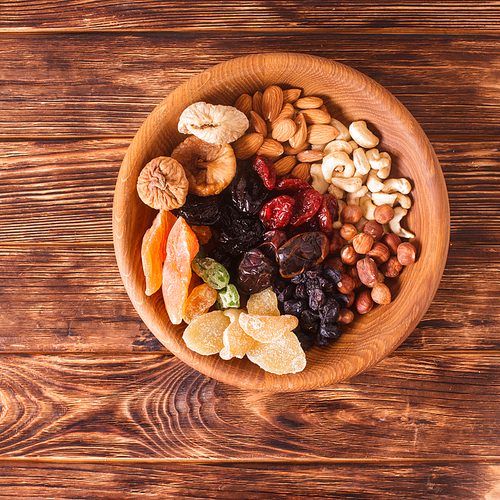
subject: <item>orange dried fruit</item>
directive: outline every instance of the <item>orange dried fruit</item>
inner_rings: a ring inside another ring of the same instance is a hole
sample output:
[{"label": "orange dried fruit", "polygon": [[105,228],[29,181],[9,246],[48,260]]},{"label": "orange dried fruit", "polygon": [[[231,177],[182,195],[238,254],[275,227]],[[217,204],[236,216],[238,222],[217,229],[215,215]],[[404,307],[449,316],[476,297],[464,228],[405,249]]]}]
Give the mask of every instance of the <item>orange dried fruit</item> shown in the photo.
[{"label": "orange dried fruit", "polygon": [[223,341],[224,347],[219,353],[222,359],[227,360],[236,357],[240,359],[243,358],[247,351],[254,343],[254,339],[246,334],[239,324],[239,317],[243,310],[232,308],[223,311],[225,315],[232,321],[223,333]]},{"label": "orange dried fruit", "polygon": [[274,316],[266,315],[254,315],[245,313],[241,313],[239,319],[240,326],[242,327],[246,334],[259,342],[266,343],[270,343],[275,341],[285,333],[289,332],[298,326],[298,320],[295,316],[289,315]]},{"label": "orange dried fruit", "polygon": [[221,311],[212,311],[197,317],[187,326],[183,334],[183,339],[189,349],[203,355],[209,355],[219,353],[223,347],[223,333],[230,324],[230,319]]},{"label": "orange dried fruit", "polygon": [[246,305],[248,314],[259,315],[279,316],[280,314],[277,297],[270,287],[263,290],[263,291],[250,295]]},{"label": "orange dried fruit", "polygon": [[143,237],[141,251],[141,258],[146,284],[145,294],[149,296],[161,288],[162,282],[162,267],[166,256],[167,242],[168,236],[177,218],[171,212],[162,210],[156,216],[150,228],[148,228]]},{"label": "orange dried fruit", "polygon": [[163,267],[162,291],[166,309],[170,319],[173,324],[180,324],[184,316],[191,278],[192,274],[191,265],[192,260],[199,250],[199,244],[196,235],[182,217],[178,217],[171,230],[167,240],[167,251],[165,261]]},{"label": "orange dried fruit", "polygon": [[296,373],[302,371],[306,365],[306,357],[304,352],[296,335],[293,332],[289,331],[282,334],[278,339],[271,343],[267,343],[255,342],[246,353],[249,360],[255,363],[263,369],[268,372],[279,375],[290,373]]},{"label": "orange dried fruit", "polygon": [[196,286],[189,294],[187,298],[186,306],[183,318],[185,322],[189,324],[197,317],[209,311],[210,307],[215,304],[218,295],[216,290],[204,282],[203,284]]}]

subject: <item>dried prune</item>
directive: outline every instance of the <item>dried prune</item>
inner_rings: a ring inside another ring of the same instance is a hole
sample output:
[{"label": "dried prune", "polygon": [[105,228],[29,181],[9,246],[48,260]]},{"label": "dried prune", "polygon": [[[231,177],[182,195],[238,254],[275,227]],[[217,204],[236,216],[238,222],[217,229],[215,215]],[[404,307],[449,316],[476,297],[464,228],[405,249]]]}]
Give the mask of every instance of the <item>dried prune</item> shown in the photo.
[{"label": "dried prune", "polygon": [[322,196],[319,192],[312,188],[301,190],[295,194],[295,204],[293,205],[292,214],[290,218],[290,224],[297,227],[307,222],[316,214],[320,207],[322,202]]},{"label": "dried prune", "polygon": [[310,268],[323,261],[327,255],[329,250],[329,241],[325,234],[320,232],[310,232],[308,233],[303,233],[292,238],[282,245],[277,252],[277,259],[279,264],[280,272],[283,277],[290,278],[298,275],[308,268]]},{"label": "dried prune", "polygon": [[220,217],[221,207],[220,198],[217,196],[211,196],[203,197],[192,194],[188,194],[184,205],[178,209],[178,215],[183,217],[189,225],[204,226],[210,226],[217,223]]},{"label": "dried prune", "polygon": [[266,157],[262,156],[256,156],[252,163],[252,168],[258,173],[262,180],[264,185],[268,190],[272,190],[275,186],[276,178],[276,174],[274,164],[271,160]]},{"label": "dried prune", "polygon": [[270,230],[282,229],[286,227],[288,224],[292,215],[292,211],[295,204],[295,199],[288,195],[282,195],[272,199],[263,206],[260,212],[260,219],[266,228]]},{"label": "dried prune", "polygon": [[336,198],[328,193],[322,194],[322,200],[320,208],[318,209],[317,216],[319,222],[320,230],[329,236],[333,233],[333,222],[337,221],[338,215],[338,202]]},{"label": "dried prune", "polygon": [[239,161],[236,174],[228,189],[231,203],[243,214],[248,216],[258,214],[261,209],[262,205],[266,202],[269,197],[269,191],[265,186],[261,178],[257,172],[252,169],[251,162],[247,161]]},{"label": "dried prune", "polygon": [[245,293],[257,293],[271,286],[278,273],[277,265],[272,262],[258,249],[254,248],[245,253],[238,267],[237,280],[238,287]]}]

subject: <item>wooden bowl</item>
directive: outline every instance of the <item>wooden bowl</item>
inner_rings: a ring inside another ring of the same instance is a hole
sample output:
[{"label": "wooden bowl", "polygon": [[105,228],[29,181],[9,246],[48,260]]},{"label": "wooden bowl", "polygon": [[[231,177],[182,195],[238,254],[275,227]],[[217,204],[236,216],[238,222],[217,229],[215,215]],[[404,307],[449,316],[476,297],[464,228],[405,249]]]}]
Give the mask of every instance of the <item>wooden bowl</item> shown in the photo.
[{"label": "wooden bowl", "polygon": [[[406,339],[426,312],[437,289],[445,266],[449,242],[449,205],[444,178],[434,151],[420,126],[403,105],[390,93],[368,77],[342,64],[317,57],[293,53],[269,53],[246,56],[217,65],[197,75],[172,92],[148,117],[135,136],[125,156],[118,177],[113,204],[113,232],[117,262],[126,289],[135,308],[151,332],[174,354],[191,367],[219,381],[249,389],[273,391],[291,391],[308,390],[343,381],[366,370],[387,356]],[[169,321],[160,291],[150,297],[146,296],[140,253],[142,237],[157,213],[142,203],[136,192],[137,178],[144,165],[156,156],[167,155],[185,138],[177,130],[178,117],[187,106],[198,101],[232,105],[240,94],[261,91],[273,83],[286,88],[302,88],[305,95],[322,96],[331,114],[346,124],[356,120],[365,120],[380,139],[380,150],[389,152],[393,159],[392,177],[404,176],[412,182],[413,207],[406,218],[405,226],[417,235],[418,261],[405,269],[392,288],[394,299],[390,305],[376,307],[365,316],[357,317],[340,338],[327,348],[314,348],[307,352],[307,367],[300,373],[280,376],[267,373],[245,358],[224,361],[218,355],[202,356],[188,349],[182,339],[183,325],[173,326]]]}]

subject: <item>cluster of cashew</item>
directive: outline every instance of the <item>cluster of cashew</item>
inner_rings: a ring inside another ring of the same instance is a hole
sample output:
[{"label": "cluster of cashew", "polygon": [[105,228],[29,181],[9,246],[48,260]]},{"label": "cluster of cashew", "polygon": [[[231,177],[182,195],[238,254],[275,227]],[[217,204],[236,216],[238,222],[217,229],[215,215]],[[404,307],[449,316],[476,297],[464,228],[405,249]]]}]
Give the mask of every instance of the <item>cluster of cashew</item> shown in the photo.
[{"label": "cluster of cashew", "polygon": [[[394,208],[394,216],[385,229],[405,238],[415,238],[414,234],[401,227],[401,221],[411,207],[412,202],[408,195],[411,190],[411,183],[406,178],[389,178],[391,170],[391,156],[386,152],[380,152],[376,147],[379,143],[379,139],[369,130],[365,121],[353,121],[348,128],[339,121],[334,119],[331,124],[337,128],[340,132],[336,139],[324,145],[312,146],[312,148],[323,152],[324,156],[321,163],[314,163],[311,167],[312,187],[321,193],[329,192],[339,200],[339,212],[347,205],[359,205],[362,210],[363,216],[357,225],[360,229],[367,221],[375,219],[374,212],[377,206],[388,205]],[[334,226],[341,227],[341,222],[336,222]]]}]

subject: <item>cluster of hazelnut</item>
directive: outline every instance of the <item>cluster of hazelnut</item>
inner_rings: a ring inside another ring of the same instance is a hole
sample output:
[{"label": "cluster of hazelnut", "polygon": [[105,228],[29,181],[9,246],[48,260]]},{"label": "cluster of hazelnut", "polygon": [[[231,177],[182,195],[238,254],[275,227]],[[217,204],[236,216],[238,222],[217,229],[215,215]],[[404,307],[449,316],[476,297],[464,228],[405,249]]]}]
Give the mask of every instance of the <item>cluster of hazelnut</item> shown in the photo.
[{"label": "cluster of hazelnut", "polygon": [[394,208],[388,205],[380,205],[375,209],[374,220],[366,221],[360,226],[363,214],[360,205],[345,205],[340,215],[341,228],[335,229],[330,245],[330,255],[335,255],[328,260],[328,265],[342,273],[342,277],[338,287],[341,292],[347,294],[350,298],[350,306],[353,305],[358,313],[366,315],[376,304],[385,305],[390,303],[392,299],[390,287],[384,282],[386,278],[397,278],[404,267],[412,264],[416,258],[416,248],[412,243],[402,240],[397,234],[384,231],[384,227],[394,216]]}]

